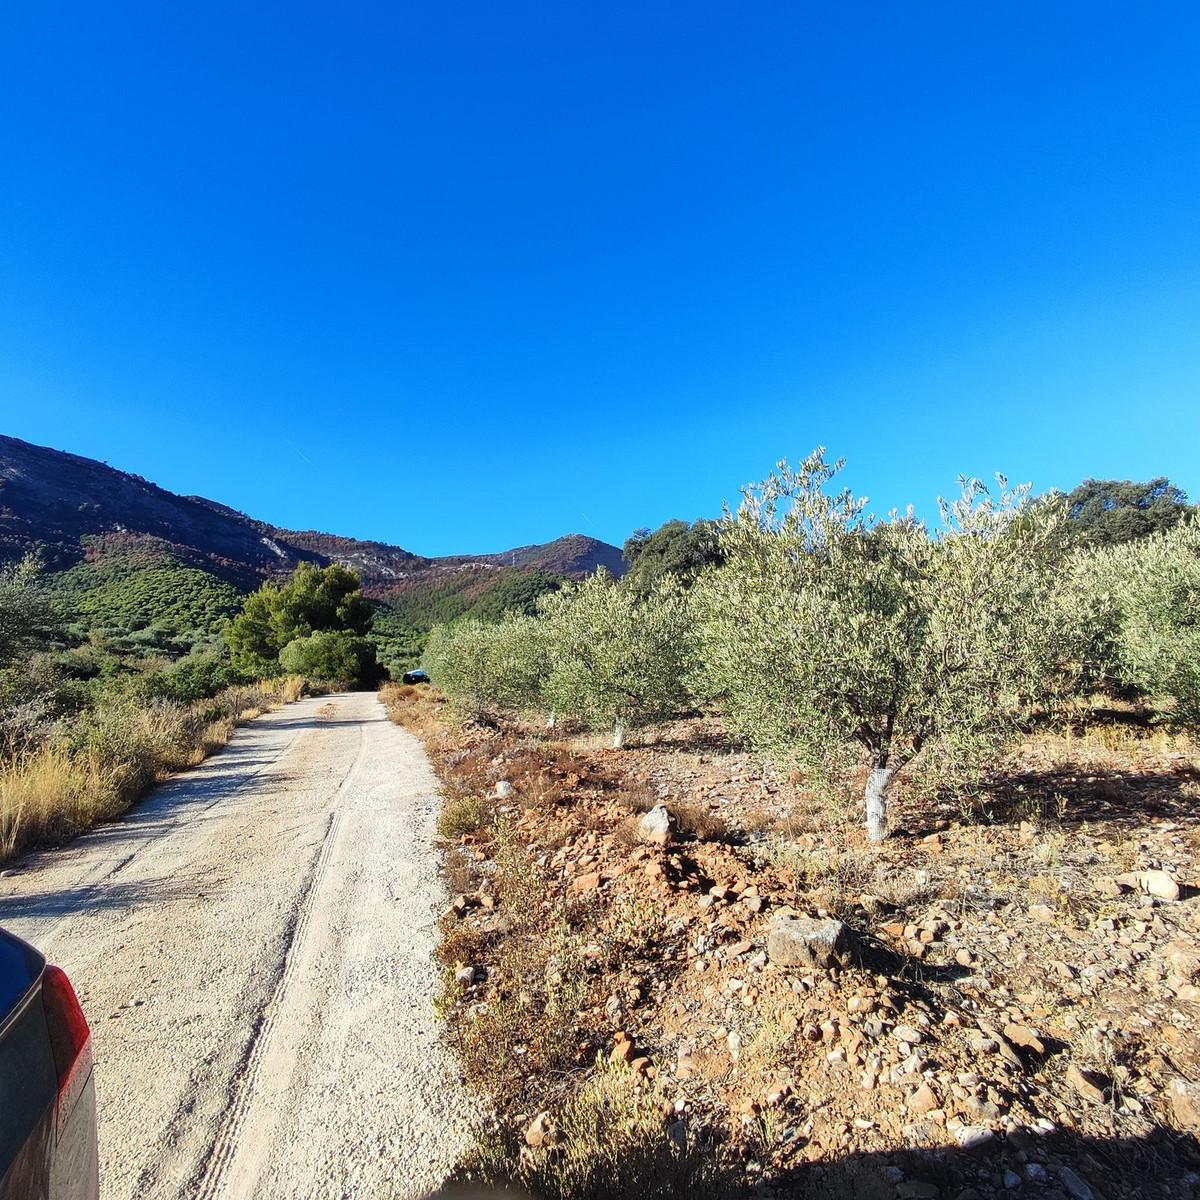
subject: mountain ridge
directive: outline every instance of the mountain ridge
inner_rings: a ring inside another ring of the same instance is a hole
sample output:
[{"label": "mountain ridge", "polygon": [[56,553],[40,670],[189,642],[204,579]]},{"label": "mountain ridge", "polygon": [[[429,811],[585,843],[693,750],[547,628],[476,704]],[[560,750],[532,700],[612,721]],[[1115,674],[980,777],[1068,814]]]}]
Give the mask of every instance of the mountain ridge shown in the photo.
[{"label": "mountain ridge", "polygon": [[261,521],[207,496],[175,494],[143,477],[93,459],[0,434],[0,558],[12,560],[37,549],[51,570],[62,570],[88,557],[89,544],[116,536],[136,544],[143,540],[162,544],[184,561],[208,569],[245,589],[292,571],[301,561],[338,562],[358,570],[366,593],[383,597],[395,584],[440,578],[460,571],[485,572],[506,567],[580,578],[602,566],[618,576],[626,569],[618,547],[575,532],[549,542],[478,555],[423,556],[393,544],[312,530],[290,530]]}]

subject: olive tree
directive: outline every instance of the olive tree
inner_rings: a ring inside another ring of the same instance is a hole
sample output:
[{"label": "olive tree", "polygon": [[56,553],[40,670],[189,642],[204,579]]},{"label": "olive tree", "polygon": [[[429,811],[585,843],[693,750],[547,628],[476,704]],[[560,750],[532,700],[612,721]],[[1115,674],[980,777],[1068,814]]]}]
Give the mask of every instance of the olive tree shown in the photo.
[{"label": "olive tree", "polygon": [[545,625],[548,668],[541,692],[551,711],[575,716],[594,728],[612,728],[614,749],[622,748],[629,727],[678,714],[689,706],[688,677],[695,659],[692,624],[684,596],[675,583],[663,580],[646,595],[619,584],[603,568],[581,583],[544,598],[540,608]]},{"label": "olive tree", "polygon": [[1069,559],[1050,603],[1049,634],[1068,650],[1065,657],[1077,692],[1085,695],[1101,689],[1145,697],[1185,725],[1200,721],[1200,524],[1190,519],[1167,530],[1115,544],[1079,549]]},{"label": "olive tree", "polygon": [[941,526],[932,532],[908,510],[877,522],[849,489],[829,489],[843,463],[827,464],[820,449],[794,470],[784,461],[763,483],[746,489],[741,507],[722,520],[721,547],[726,562],[694,588],[709,692],[721,700],[733,728],[755,745],[794,759],[814,773],[837,773],[865,757],[868,770],[864,799],[870,839],[886,837],[888,796],[897,774],[920,755],[946,779],[961,779],[979,767],[1013,727],[1032,694],[1044,686],[1046,642],[1040,635],[1041,606],[1061,551],[1061,505],[1031,502],[1026,487],[1010,491],[1001,478],[996,499],[976,480],[961,480],[961,496],[940,506]]},{"label": "olive tree", "polygon": [[455,705],[478,717],[502,711],[526,711],[539,706],[542,682],[546,669],[546,640],[544,625],[537,618],[514,614],[494,623],[468,618],[437,626],[430,633],[423,656],[433,681],[445,691]]},{"label": "olive tree", "polygon": [[1097,573],[1109,580],[1118,618],[1117,659],[1121,679],[1148,696],[1170,700],[1174,718],[1190,725],[1200,721],[1200,525],[1193,519],[1170,530],[1097,553]]},{"label": "olive tree", "polygon": [[43,584],[38,560],[31,555],[19,562],[0,565],[0,669],[12,666],[36,649],[44,648],[53,633],[57,637],[61,616],[60,611]]},{"label": "olive tree", "polygon": [[7,756],[34,745],[48,735],[62,699],[62,675],[44,652],[63,636],[61,611],[44,585],[38,560],[30,555],[20,562],[0,565],[0,756]]}]

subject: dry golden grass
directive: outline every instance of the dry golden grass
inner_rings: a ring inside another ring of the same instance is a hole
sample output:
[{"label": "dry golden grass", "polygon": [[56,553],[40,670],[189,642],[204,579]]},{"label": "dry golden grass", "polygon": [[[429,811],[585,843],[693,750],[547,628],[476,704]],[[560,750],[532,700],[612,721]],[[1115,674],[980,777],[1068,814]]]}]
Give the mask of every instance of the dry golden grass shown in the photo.
[{"label": "dry golden grass", "polygon": [[1196,745],[1186,736],[1163,727],[1147,728],[1135,725],[1113,724],[1094,724],[1079,732],[1069,728],[1054,732],[1041,732],[1028,738],[1025,745],[1025,754],[1052,769],[1069,766],[1111,771],[1125,769],[1132,763],[1147,757],[1173,753],[1196,754]]},{"label": "dry golden grass", "polygon": [[446,698],[443,693],[427,685],[417,685],[389,682],[380,687],[379,696],[391,720],[421,737],[427,737],[441,730],[440,716],[446,705]]},{"label": "dry golden grass", "polygon": [[92,760],[74,756],[62,748],[46,748],[15,762],[0,763],[0,859],[5,859],[32,842],[70,837],[114,812],[119,802],[121,774]]},{"label": "dry golden grass", "polygon": [[286,704],[293,703],[308,694],[309,688],[307,681],[301,676],[292,676],[279,681],[276,687],[275,692],[279,703]]},{"label": "dry golden grass", "polygon": [[774,865],[780,876],[790,884],[798,898],[814,901],[832,912],[840,913],[857,903],[858,896],[871,888],[875,881],[879,855],[875,850],[825,847],[818,849],[809,849],[784,841],[779,845],[774,858]]},{"label": "dry golden grass", "polygon": [[[520,1156],[519,1181],[538,1195],[560,1200],[635,1200],[686,1196],[706,1200],[735,1195],[732,1179],[726,1179],[680,1123],[669,1134],[663,1110],[670,1107],[666,1093],[621,1065],[602,1065],[584,1082],[561,1111],[555,1114],[548,1146]],[[501,1170],[508,1165],[499,1155]]]}]

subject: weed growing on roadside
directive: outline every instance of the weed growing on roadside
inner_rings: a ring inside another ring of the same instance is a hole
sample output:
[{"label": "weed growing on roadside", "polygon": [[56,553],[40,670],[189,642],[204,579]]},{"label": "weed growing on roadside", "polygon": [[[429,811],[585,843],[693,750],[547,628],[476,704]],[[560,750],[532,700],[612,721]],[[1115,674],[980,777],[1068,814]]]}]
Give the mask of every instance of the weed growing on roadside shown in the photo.
[{"label": "weed growing on roadside", "polygon": [[477,834],[486,827],[492,814],[492,806],[485,798],[476,794],[467,794],[458,797],[446,799],[443,803],[437,818],[437,830],[440,836],[451,839]]},{"label": "weed growing on roadside", "polygon": [[683,1122],[667,1122],[663,1115],[666,1097],[661,1088],[644,1082],[626,1067],[598,1062],[594,1072],[557,1115],[552,1146],[520,1158],[519,1182],[551,1200],[653,1200],[685,1196],[697,1200],[716,1200],[733,1194],[732,1186],[706,1148],[698,1146]]}]

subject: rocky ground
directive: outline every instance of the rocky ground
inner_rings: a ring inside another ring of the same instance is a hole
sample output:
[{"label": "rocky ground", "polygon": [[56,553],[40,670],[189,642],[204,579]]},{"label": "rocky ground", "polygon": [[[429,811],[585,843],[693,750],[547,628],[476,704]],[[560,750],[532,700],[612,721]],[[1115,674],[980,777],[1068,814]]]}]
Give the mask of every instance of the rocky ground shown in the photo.
[{"label": "rocky ground", "polygon": [[[1200,840],[1200,749],[1188,742],[1117,723],[1030,737],[971,806],[901,799],[893,838],[872,847],[835,794],[814,792],[729,745],[715,720],[677,722],[622,753],[601,749],[594,740],[517,728],[456,727],[428,701],[396,700],[392,714],[420,725],[449,793],[448,864],[456,900],[443,925],[447,1019],[470,1078],[496,1101],[500,1122],[489,1161],[549,1195],[752,1194],[906,1197],[1200,1197],[1200,897],[1195,888]],[[581,1098],[604,1075],[608,1109],[613,1086],[640,1092],[656,1115],[628,1146],[622,1185],[588,1158],[616,1153],[584,1144],[593,1115]],[[631,1186],[654,1136],[675,1150],[674,1166],[651,1186]],[[718,1166],[695,1175],[697,1160]]]}]

